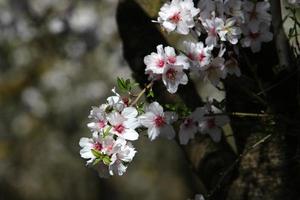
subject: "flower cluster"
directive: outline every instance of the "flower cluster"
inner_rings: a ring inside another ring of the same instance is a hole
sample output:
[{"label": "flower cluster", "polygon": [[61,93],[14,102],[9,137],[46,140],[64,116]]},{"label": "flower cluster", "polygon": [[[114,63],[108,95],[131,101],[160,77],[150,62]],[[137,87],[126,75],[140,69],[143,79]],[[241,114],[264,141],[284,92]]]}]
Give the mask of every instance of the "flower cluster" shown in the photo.
[{"label": "flower cluster", "polygon": [[145,70],[147,74],[151,74],[153,79],[162,79],[164,84],[166,85],[167,89],[170,93],[174,93],[178,90],[178,85],[181,84],[185,85],[188,81],[188,78],[183,69],[188,69],[190,65],[189,65],[187,57],[183,55],[176,55],[175,49],[171,47],[167,47],[163,48],[163,45],[157,45],[157,53],[152,53],[144,58],[144,62],[146,66]]},{"label": "flower cluster", "polygon": [[[189,70],[199,76],[200,80],[209,81],[217,87],[221,79],[225,79],[228,74],[239,76],[241,75],[237,60],[238,52],[233,50],[240,41],[241,47],[249,47],[255,53],[260,51],[262,42],[268,42],[272,40],[273,34],[269,31],[271,22],[271,15],[269,14],[270,6],[268,1],[230,0],[221,1],[217,0],[200,0],[196,8],[192,0],[174,0],[165,4],[161,7],[157,21],[163,28],[169,32],[173,31],[185,35],[192,32],[194,36],[205,35],[205,40],[196,42],[188,41],[184,41],[185,50],[184,55],[176,56],[175,50],[171,47],[163,48],[162,44],[157,46],[157,53],[152,53],[146,56],[144,60],[146,67],[146,74],[151,75],[150,78],[154,80],[162,79],[167,88],[170,93],[176,93],[179,83],[184,85],[188,82],[188,78],[184,70]],[[216,56],[215,52],[219,52]]]},{"label": "flower cluster", "polygon": [[[198,41],[184,41],[184,50],[180,52],[169,46],[158,45],[155,51],[144,57],[145,71],[151,81],[149,85],[137,95],[133,94],[131,90],[135,83],[118,78],[118,88],[127,93],[127,97],[123,97],[113,89],[114,95],[107,98],[107,102],[97,107],[93,107],[89,116],[91,122],[87,124],[93,135],[89,138],[81,138],[79,143],[82,148],[80,152],[81,156],[87,160],[87,165],[95,164],[101,176],[116,175],[122,175],[126,170],[129,164],[134,158],[136,151],[131,142],[137,140],[141,132],[146,131],[148,136],[151,141],[161,137],[172,139],[177,137],[180,144],[185,145],[198,134],[207,135],[215,142],[220,142],[222,137],[222,128],[229,123],[229,118],[210,102],[192,111],[187,108],[181,112],[179,108],[164,106],[155,101],[147,105],[139,101],[144,92],[151,96],[153,82],[161,79],[168,91],[173,94],[178,90],[179,85],[185,85],[189,82],[187,73],[192,73],[202,80],[207,81],[216,86],[229,75],[241,76],[241,72],[238,65],[238,55],[237,44],[243,47],[250,47],[253,52],[258,52],[261,48],[261,43],[271,41],[273,36],[269,31],[272,17],[269,13],[270,4],[266,1],[232,0],[200,0],[196,8],[192,0],[174,0],[164,4],[160,10],[158,18],[156,22],[161,24],[168,32],[174,31],[184,35],[192,33]],[[198,40],[204,36],[206,38],[202,41]]]},{"label": "flower cluster", "polygon": [[131,142],[136,140],[140,137],[138,131],[146,131],[151,141],[159,137],[163,137],[169,139],[173,139],[177,136],[173,125],[178,123],[179,130],[178,134],[179,144],[186,145],[190,139],[194,138],[196,133],[208,134],[214,142],[219,142],[221,138],[222,127],[229,122],[228,117],[221,115],[214,115],[220,111],[209,103],[202,107],[197,108],[193,113],[189,111],[184,114],[166,110],[158,102],[154,101],[148,105],[143,104],[138,104],[138,99],[133,99],[122,96],[113,89],[114,95],[107,98],[107,102],[97,107],[92,107],[89,117],[92,120],[87,125],[92,134],[90,138],[85,137],[81,138],[79,144],[82,148],[80,152],[82,158],[87,159],[87,165],[94,165],[99,173],[100,177],[107,177],[110,175],[123,175],[129,164],[134,158],[136,151]]},{"label": "flower cluster", "polygon": [[126,170],[128,162],[131,162],[136,152],[130,141],[138,140],[139,135],[135,129],[140,126],[138,118],[138,111],[133,107],[129,106],[127,101],[123,99],[120,95],[113,90],[115,95],[107,98],[107,103],[103,104],[98,107],[93,107],[90,113],[89,118],[93,120],[87,125],[90,129],[92,133],[92,138],[81,138],[79,143],[82,148],[80,153],[83,158],[88,159],[87,164],[97,164],[101,162],[100,166],[102,169],[106,168],[107,170],[101,170],[100,176],[108,176],[107,172],[111,175],[117,174],[118,175],[122,175]]},{"label": "flower cluster", "polygon": [[140,115],[136,107],[129,105],[129,99],[121,96],[113,89],[115,95],[107,98],[107,103],[103,104],[98,107],[92,107],[89,117],[92,120],[87,125],[93,135],[89,138],[85,137],[81,138],[79,144],[82,148],[80,152],[82,158],[87,159],[87,165],[95,165],[99,173],[100,177],[106,177],[110,175],[122,175],[126,170],[128,165],[137,153],[131,142],[136,140],[139,138],[139,134],[136,130],[143,127],[148,129],[148,135],[151,141],[160,136],[164,136],[169,139],[173,139],[175,136],[175,132],[171,124],[177,120],[177,115],[173,112],[164,112],[162,107],[159,103],[154,102],[147,106],[142,110]]}]

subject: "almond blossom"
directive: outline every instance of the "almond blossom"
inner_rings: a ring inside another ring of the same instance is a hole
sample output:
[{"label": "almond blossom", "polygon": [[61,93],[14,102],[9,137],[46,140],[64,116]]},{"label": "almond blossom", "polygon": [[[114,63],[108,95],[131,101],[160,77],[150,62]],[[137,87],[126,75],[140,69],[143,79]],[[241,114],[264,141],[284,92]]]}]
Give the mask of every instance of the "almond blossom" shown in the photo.
[{"label": "almond blossom", "polygon": [[97,133],[95,131],[92,136],[92,138],[87,138],[85,137],[81,138],[79,144],[82,149],[80,151],[81,157],[85,159],[90,159],[87,161],[87,165],[93,163],[96,158],[96,157],[92,151],[93,150],[100,152],[102,152],[107,149],[110,144],[111,144],[113,143],[111,142],[115,140],[110,136],[104,138]]},{"label": "almond blossom", "polygon": [[207,19],[202,23],[208,35],[206,39],[205,40],[205,44],[208,46],[217,46],[217,43],[219,39],[219,35],[218,35],[220,31],[221,31],[224,26],[224,21],[222,18],[216,17],[212,17],[211,19]]},{"label": "almond blossom", "polygon": [[236,25],[236,20],[233,18],[227,18],[224,27],[223,26],[219,32],[220,38],[223,41],[228,41],[232,44],[237,44],[238,42],[238,40],[242,32],[239,26]]},{"label": "almond blossom", "polygon": [[155,139],[159,136],[161,136],[165,137],[169,139],[173,139],[175,135],[175,132],[171,124],[177,120],[177,116],[176,113],[172,112],[165,112],[164,113],[163,108],[158,102],[154,102],[147,106],[145,110],[145,114],[144,114],[139,117],[141,124],[147,128],[148,128],[148,135],[151,141]]},{"label": "almond blossom", "polygon": [[208,116],[204,117],[203,121],[199,123],[200,132],[203,134],[208,134],[214,142],[218,142],[221,140],[222,132],[222,128],[225,124],[229,123],[229,118],[226,116],[222,115],[219,115],[215,116]]},{"label": "almond blossom", "polygon": [[114,175],[116,174],[120,176],[126,171],[128,162],[131,162],[136,153],[136,151],[130,142],[128,142],[124,139],[119,136],[116,140],[110,135],[104,137],[95,133],[94,133],[92,138],[81,138],[79,144],[82,148],[80,151],[81,157],[85,159],[89,159],[86,164],[89,165],[95,161],[96,166],[94,167],[98,172],[100,177],[108,177],[109,174]]},{"label": "almond blossom", "polygon": [[268,12],[270,8],[270,3],[267,1],[262,1],[253,3],[252,1],[246,0],[245,0],[243,6],[245,17],[246,22],[250,29],[257,29],[261,23],[265,23],[264,24],[269,26],[271,21],[271,16]]},{"label": "almond blossom", "polygon": [[221,57],[214,57],[216,58],[212,59],[211,63],[205,66],[200,68],[199,73],[201,79],[206,81],[210,81],[214,86],[217,86],[219,83],[221,78],[224,78],[224,70],[223,72],[225,65],[224,66],[225,59]]},{"label": "almond blossom", "polygon": [[205,112],[204,108],[199,107],[192,113],[187,117],[185,118],[183,122],[180,126],[179,135],[179,140],[180,144],[185,145],[187,144],[189,140],[194,138],[196,133],[199,131],[199,127],[198,125],[201,121],[205,113]]},{"label": "almond blossom", "polygon": [[240,0],[225,0],[224,3],[224,12],[229,16],[233,17],[239,22],[243,23],[244,21],[244,13],[242,9],[242,1]]},{"label": "almond blossom", "polygon": [[194,4],[192,0],[173,0],[169,3],[165,3],[161,8],[158,14],[159,16],[157,20],[157,22],[161,24],[168,32],[175,31],[180,34],[184,34],[184,35],[188,34],[190,30],[189,29],[194,27],[195,26],[194,17],[198,14],[200,10],[194,7]]},{"label": "almond blossom", "polygon": [[137,132],[133,129],[136,129],[139,125],[139,123],[136,117],[137,117],[138,113],[136,109],[132,107],[128,107],[123,110],[121,114],[118,112],[113,112],[108,115],[107,118],[109,122],[112,127],[110,131],[111,131],[111,133],[116,135],[127,140],[137,140],[139,136]]},{"label": "almond blossom", "polygon": [[212,17],[212,12],[215,11],[216,6],[214,1],[212,0],[201,0],[200,2],[199,0],[198,6],[200,9],[200,15],[199,19],[202,21],[206,21],[204,20],[209,19]]},{"label": "almond blossom", "polygon": [[182,55],[176,55],[175,50],[173,47],[170,47],[168,46],[164,48],[166,58],[166,62],[171,65],[173,65],[182,66],[184,70],[185,69],[189,69],[190,65],[189,66],[188,58],[186,56]]},{"label": "almond blossom", "polygon": [[175,49],[172,47],[166,46],[168,47],[163,48],[163,45],[158,45],[157,48],[157,53],[154,53],[154,52],[149,55],[145,56],[144,61],[144,62],[146,66],[145,72],[151,75],[156,74],[162,74],[167,64],[172,65],[179,65],[183,67],[184,69],[188,69],[189,67],[188,59],[186,56],[180,55],[176,55]]},{"label": "almond blossom", "polygon": [[163,68],[165,67],[166,63],[166,59],[163,47],[163,45],[158,45],[157,48],[157,53],[152,52],[150,55],[145,56],[144,61],[144,62],[146,66],[146,71],[150,71],[156,74],[162,74],[163,72]]},{"label": "almond blossom", "polygon": [[184,71],[183,72],[183,67],[178,65],[167,65],[164,70],[162,77],[163,82],[166,87],[168,92],[172,93],[172,94],[176,92],[178,88],[179,84],[181,84],[186,85],[188,82],[188,78]]},{"label": "almond blossom", "polygon": [[273,35],[269,30],[269,28],[267,24],[261,23],[258,28],[252,28],[249,26],[245,26],[242,28],[244,36],[244,37],[241,41],[242,46],[245,47],[250,47],[253,53],[259,52],[261,48],[261,43],[264,42],[268,42],[272,40],[273,39]]},{"label": "almond blossom", "polygon": [[213,46],[207,47],[207,46],[205,47],[203,43],[201,41],[197,43],[191,42],[184,42],[184,45],[187,52],[187,55],[190,60],[192,64],[192,68],[196,68],[202,67],[208,64],[209,64],[211,57],[211,52],[213,48]]},{"label": "almond blossom", "polygon": [[87,124],[87,125],[93,133],[94,132],[102,132],[105,127],[106,127],[107,123],[106,115],[105,111],[107,107],[107,105],[105,104],[100,105],[102,106],[96,107],[92,107],[92,110],[90,112],[89,119],[90,117],[93,121]]},{"label": "almond blossom", "polygon": [[128,142],[122,138],[118,138],[115,142],[112,148],[111,153],[110,161],[111,161],[109,165],[109,171],[110,175],[114,175],[116,174],[120,176],[124,174],[125,171],[126,173],[127,166],[125,163],[131,162],[136,153],[136,151],[130,142]]}]

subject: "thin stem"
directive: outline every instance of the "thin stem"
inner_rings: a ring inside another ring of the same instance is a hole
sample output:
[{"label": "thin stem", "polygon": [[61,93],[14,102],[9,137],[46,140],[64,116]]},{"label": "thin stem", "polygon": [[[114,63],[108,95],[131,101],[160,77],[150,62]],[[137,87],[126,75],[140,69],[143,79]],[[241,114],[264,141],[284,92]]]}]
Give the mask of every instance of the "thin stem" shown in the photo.
[{"label": "thin stem", "polygon": [[134,100],[134,101],[130,103],[130,106],[134,106],[136,103],[137,105],[137,103],[147,90],[148,90],[153,86],[153,82],[150,82],[137,96]]},{"label": "thin stem", "polygon": [[227,115],[233,116],[246,117],[265,117],[272,116],[271,114],[263,113],[252,113],[236,112],[231,112],[227,113],[211,113],[203,115],[205,116],[212,116]]}]

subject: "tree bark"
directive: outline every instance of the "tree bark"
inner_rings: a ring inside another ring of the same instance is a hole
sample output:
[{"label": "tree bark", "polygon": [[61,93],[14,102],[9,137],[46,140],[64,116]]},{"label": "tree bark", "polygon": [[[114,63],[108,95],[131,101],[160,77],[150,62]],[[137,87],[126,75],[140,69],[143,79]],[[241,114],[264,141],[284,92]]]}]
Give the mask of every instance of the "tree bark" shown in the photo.
[{"label": "tree bark", "polygon": [[[297,78],[294,67],[290,67],[278,74],[273,73],[273,67],[279,63],[287,66],[287,62],[292,59],[287,58],[282,61],[282,52],[278,50],[278,39],[274,38],[276,42],[264,45],[260,54],[253,54],[246,50],[239,59],[243,75],[240,79],[231,77],[224,82],[226,91],[226,107],[229,112],[244,112],[259,113],[263,110],[272,113],[276,117],[265,119],[231,118],[234,134],[238,148],[241,153],[245,152],[242,157],[237,156],[231,149],[224,138],[218,145],[205,137],[199,137],[183,149],[197,175],[204,184],[206,188],[201,188],[199,192],[215,191],[208,199],[265,199],[297,199],[299,195],[298,187],[300,170],[298,157],[300,152],[299,141],[299,128],[297,124],[299,119],[299,108],[297,100]],[[123,54],[133,72],[133,76],[141,85],[145,85],[147,78],[144,73],[143,57],[155,51],[158,44],[168,45],[165,39],[150,18],[137,2],[132,0],[120,0],[117,11],[117,20],[120,36],[123,42]],[[161,84],[155,84],[154,91],[159,102],[163,104],[172,102],[181,101],[192,109],[203,104],[193,84],[190,80],[188,85],[179,88],[178,95],[170,95]],[[248,151],[253,144],[267,135],[271,135],[269,140],[252,150]]]}]

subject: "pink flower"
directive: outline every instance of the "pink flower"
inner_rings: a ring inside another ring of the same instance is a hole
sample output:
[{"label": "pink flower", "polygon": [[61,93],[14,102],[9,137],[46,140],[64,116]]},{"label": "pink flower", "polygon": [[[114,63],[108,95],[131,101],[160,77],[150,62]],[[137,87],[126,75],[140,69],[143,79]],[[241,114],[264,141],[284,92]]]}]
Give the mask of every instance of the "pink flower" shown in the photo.
[{"label": "pink flower", "polygon": [[198,125],[201,121],[205,113],[205,110],[206,109],[198,107],[194,112],[184,119],[183,123],[180,125],[179,136],[179,140],[180,144],[185,145],[187,144],[189,140],[194,138],[199,129]]},{"label": "pink flower", "polygon": [[177,120],[177,115],[173,112],[164,112],[162,106],[157,102],[152,102],[147,108],[146,106],[146,110],[145,114],[141,115],[139,118],[142,125],[148,128],[148,135],[151,141],[155,139],[159,136],[163,136],[169,139],[170,139],[174,138],[175,134],[175,132],[171,124],[172,123]]},{"label": "pink flower", "polygon": [[162,79],[164,84],[167,88],[167,91],[173,94],[174,93],[177,91],[179,84],[181,84],[186,85],[188,82],[188,78],[186,74],[184,73],[183,68],[182,66],[172,65],[167,65],[163,72]]},{"label": "pink flower", "polygon": [[200,10],[194,7],[194,4],[192,0],[173,0],[169,3],[165,3],[161,8],[159,12],[159,16],[157,22],[161,24],[168,32],[175,31],[180,34],[184,34],[185,35],[189,33],[189,29],[194,27],[195,26],[194,17],[198,14]]},{"label": "pink flower", "polygon": [[244,26],[243,29],[243,33],[245,37],[241,40],[241,43],[243,47],[250,47],[253,53],[259,52],[261,48],[261,43],[264,42],[268,42],[272,40],[273,39],[273,35],[270,31],[269,33],[269,27],[267,24],[261,23],[258,28],[251,28],[251,26]]},{"label": "pink flower", "polygon": [[219,34],[220,30],[221,31],[224,26],[224,20],[221,18],[217,17],[213,17],[210,19],[206,19],[203,23],[203,25],[208,35],[206,39],[205,40],[205,44],[208,46],[217,46],[217,43],[219,39],[218,33]]},{"label": "pink flower", "polygon": [[219,83],[221,78],[224,78],[224,74],[223,70],[225,66],[224,65],[225,59],[221,57],[217,57],[213,59],[211,63],[203,67],[201,67],[199,71],[200,75],[201,78],[206,81],[210,81],[214,86],[217,86]]},{"label": "pink flower", "polygon": [[146,66],[146,71],[151,71],[156,74],[162,74],[163,72],[163,70],[166,65],[166,58],[165,53],[163,47],[163,45],[158,45],[157,48],[157,53],[154,53],[154,52],[149,55],[148,55],[144,58],[144,62]]},{"label": "pink flower", "polygon": [[195,43],[191,42],[184,42],[184,45],[187,52],[188,57],[190,60],[192,64],[192,71],[194,67],[195,68],[197,69],[206,65],[209,64],[211,57],[211,52],[213,48],[212,46],[208,47],[206,45],[206,48],[202,42]]},{"label": "pink flower", "polygon": [[136,109],[132,107],[128,107],[123,110],[121,114],[118,112],[114,112],[110,113],[107,117],[109,122],[112,127],[110,131],[111,133],[116,135],[127,140],[137,140],[139,136],[137,132],[133,129],[136,129],[139,125],[139,123],[136,117],[137,117],[138,113]]}]

